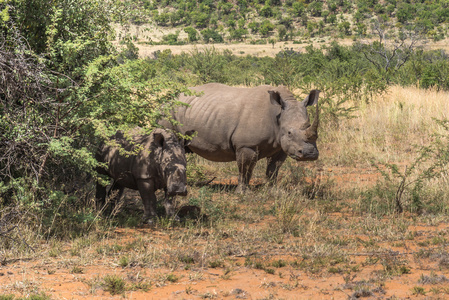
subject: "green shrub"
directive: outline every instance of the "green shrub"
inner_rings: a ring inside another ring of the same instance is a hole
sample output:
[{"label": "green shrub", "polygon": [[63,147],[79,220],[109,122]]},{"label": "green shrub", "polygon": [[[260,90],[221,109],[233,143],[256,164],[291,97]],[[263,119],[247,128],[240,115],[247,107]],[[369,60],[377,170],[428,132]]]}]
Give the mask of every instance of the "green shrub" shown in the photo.
[{"label": "green shrub", "polygon": [[[90,229],[97,218],[91,207],[92,184],[98,177],[95,170],[97,165],[94,155],[99,141],[106,138],[119,129],[124,129],[138,125],[150,128],[156,126],[156,119],[169,112],[170,102],[174,105],[178,94],[186,88],[176,82],[177,87],[169,87],[173,82],[162,76],[155,76],[158,71],[153,65],[137,60],[137,50],[128,38],[126,48],[119,54],[107,37],[111,32],[107,3],[84,0],[75,5],[71,2],[57,1],[39,11],[40,21],[32,18],[26,18],[27,30],[21,35],[16,31],[3,30],[4,23],[0,23],[1,31],[0,42],[3,46],[0,65],[4,65],[3,60],[12,63],[10,68],[2,68],[1,84],[9,91],[0,97],[0,129],[2,136],[0,147],[0,205],[16,206],[37,217],[24,223],[35,222],[41,225],[41,234],[63,236],[79,235]],[[33,11],[19,5],[9,12],[15,17],[9,20],[8,27],[15,28],[14,21],[27,17]],[[29,32],[35,32],[36,36],[28,36]],[[22,78],[14,74],[28,74]],[[39,55],[45,49],[46,56]]]},{"label": "green shrub", "polygon": [[103,281],[102,285],[104,290],[108,292],[112,295],[123,294],[126,290],[126,284],[125,280],[117,275],[106,275],[103,280]]},{"label": "green shrub", "polygon": [[174,33],[165,35],[162,38],[164,43],[168,44],[169,45],[180,45],[184,43],[180,41],[178,41],[179,32],[175,34],[172,34]]},{"label": "green shrub", "polygon": [[269,3],[268,4],[268,0],[265,5],[261,8],[259,12],[260,16],[267,18],[271,17],[273,16],[273,12],[271,7]]},{"label": "green shrub", "polygon": [[201,31],[201,34],[205,43],[211,43],[209,42],[218,43],[222,43],[223,41],[223,37],[218,32],[213,29],[205,29]]},{"label": "green shrub", "polygon": [[189,27],[184,28],[184,31],[188,34],[188,38],[189,42],[194,42],[198,41],[198,34],[197,30],[192,27],[189,26]]},{"label": "green shrub", "polygon": [[259,31],[261,34],[261,35],[265,37],[269,35],[270,32],[274,30],[275,26],[268,20],[264,20],[261,25],[259,29]]},{"label": "green shrub", "polygon": [[427,146],[422,146],[418,148],[418,155],[410,164],[404,167],[400,167],[395,164],[373,164],[382,175],[382,177],[376,186],[362,194],[360,210],[382,216],[386,214],[408,212],[420,214],[424,212],[441,213],[447,213],[447,196],[442,196],[448,192],[444,189],[437,189],[436,194],[433,185],[438,185],[437,180],[444,176],[446,170],[449,164],[449,121],[445,120],[437,120],[436,122],[445,129],[445,134],[435,135],[433,141]]},{"label": "green shrub", "polygon": [[207,13],[195,11],[191,13],[191,19],[194,25],[199,28],[206,28],[208,25],[210,17]]}]

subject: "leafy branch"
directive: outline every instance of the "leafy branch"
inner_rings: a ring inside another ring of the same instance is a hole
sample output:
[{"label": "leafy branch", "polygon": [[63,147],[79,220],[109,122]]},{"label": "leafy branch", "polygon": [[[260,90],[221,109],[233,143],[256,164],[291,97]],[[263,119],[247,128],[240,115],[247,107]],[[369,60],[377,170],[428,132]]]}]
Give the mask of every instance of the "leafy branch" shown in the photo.
[{"label": "leafy branch", "polygon": [[423,205],[420,199],[420,195],[422,191],[425,182],[433,179],[437,179],[448,172],[449,160],[449,120],[435,120],[446,132],[446,134],[434,134],[434,140],[427,146],[423,146],[418,149],[419,153],[417,157],[410,165],[406,165],[401,173],[398,164],[379,164],[372,162],[372,164],[380,173],[386,182],[395,183],[395,192],[394,196],[395,208],[395,213],[400,213],[404,212],[403,201],[404,194],[408,191],[411,196],[411,203],[418,213],[421,211]]}]

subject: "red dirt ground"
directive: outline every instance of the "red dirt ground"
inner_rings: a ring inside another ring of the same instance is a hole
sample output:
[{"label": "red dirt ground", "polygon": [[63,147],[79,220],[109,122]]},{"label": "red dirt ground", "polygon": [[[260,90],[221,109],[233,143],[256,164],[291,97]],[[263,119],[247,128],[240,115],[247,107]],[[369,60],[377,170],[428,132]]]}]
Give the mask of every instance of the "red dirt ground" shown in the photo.
[{"label": "red dirt ground", "polygon": [[[26,297],[33,294],[44,293],[54,299],[205,299],[344,299],[364,297],[368,299],[449,299],[448,282],[426,283],[419,283],[420,277],[435,275],[449,277],[449,268],[442,266],[441,259],[433,257],[416,258],[421,248],[416,244],[449,233],[449,226],[446,222],[430,225],[425,223],[411,226],[408,230],[415,233],[415,240],[403,239],[400,245],[389,242],[379,243],[383,250],[383,254],[368,252],[361,247],[355,247],[353,253],[346,254],[350,265],[358,268],[357,272],[338,272],[332,273],[325,270],[316,274],[310,273],[288,264],[278,268],[271,274],[264,270],[245,266],[245,257],[236,255],[229,257],[230,271],[222,267],[215,268],[194,266],[186,270],[182,268],[171,270],[164,267],[119,267],[117,256],[86,255],[86,260],[70,254],[70,243],[62,243],[61,250],[54,258],[49,255],[50,245],[42,244],[34,255],[12,259],[5,259],[0,267],[0,295],[14,294]],[[161,247],[171,239],[171,230],[160,230],[143,226],[138,228],[117,228],[105,243],[122,244],[129,243],[142,237]],[[325,175],[336,181],[353,185],[373,183],[378,175],[368,170],[361,174],[349,168],[341,168],[334,170],[326,170]],[[152,281],[147,290],[131,289],[117,295],[111,295],[98,283],[107,275],[116,275],[126,280],[127,284]],[[371,258],[394,261],[398,259],[406,261],[407,270],[403,274],[391,276],[383,280],[382,284],[375,283],[383,264],[369,262]],[[298,253],[283,253],[279,256],[267,255],[261,258],[266,261],[277,259],[287,261],[302,260]],[[329,218],[337,220],[359,218],[350,213],[330,213]],[[371,240],[366,234],[349,237],[365,242]],[[167,274],[175,275],[177,279],[172,281],[156,279]],[[74,275],[73,268],[77,264],[82,271]],[[83,251],[95,253],[95,249],[91,247]],[[363,295],[363,287],[368,287],[368,292]],[[431,249],[442,249],[439,245]]]}]

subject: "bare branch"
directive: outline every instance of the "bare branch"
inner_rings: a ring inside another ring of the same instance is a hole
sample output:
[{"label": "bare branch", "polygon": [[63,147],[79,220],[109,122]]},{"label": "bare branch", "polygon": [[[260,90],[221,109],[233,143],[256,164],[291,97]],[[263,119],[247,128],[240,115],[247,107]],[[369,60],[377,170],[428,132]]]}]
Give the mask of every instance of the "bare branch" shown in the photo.
[{"label": "bare branch", "polygon": [[[50,74],[45,65],[39,62],[42,58],[32,55],[27,44],[14,28],[10,28],[12,33],[8,35],[8,40],[0,34],[0,43],[2,47],[0,51],[0,106],[3,112],[4,122],[0,123],[0,130],[6,135],[0,141],[0,179],[13,178],[12,174],[19,172],[27,174],[38,174],[41,156],[37,155],[45,150],[45,144],[48,140],[47,135],[41,133],[48,130],[49,126],[44,125],[46,120],[51,118],[54,95],[57,88],[46,74]],[[30,115],[39,115],[41,119],[30,118]]]},{"label": "bare branch", "polygon": [[[370,42],[362,42],[363,47],[361,49],[366,59],[378,69],[383,71],[386,80],[388,81],[390,74],[397,71],[407,62],[418,46],[418,43],[422,38],[417,31],[410,31],[404,30],[394,33],[390,37],[384,29],[389,27],[384,25],[378,20],[371,25],[372,32],[378,37],[378,41],[372,43]],[[396,39],[393,35],[397,35]]]},{"label": "bare branch", "polygon": [[[0,221],[0,237],[11,240],[17,243],[21,243],[25,244],[28,248],[34,252],[36,251],[20,236],[20,231],[18,231],[18,224],[12,224],[17,222],[13,221],[18,218],[20,215],[19,209],[13,208],[1,216]],[[15,230],[17,229],[17,233],[19,236],[19,238],[12,236],[13,231]]]}]

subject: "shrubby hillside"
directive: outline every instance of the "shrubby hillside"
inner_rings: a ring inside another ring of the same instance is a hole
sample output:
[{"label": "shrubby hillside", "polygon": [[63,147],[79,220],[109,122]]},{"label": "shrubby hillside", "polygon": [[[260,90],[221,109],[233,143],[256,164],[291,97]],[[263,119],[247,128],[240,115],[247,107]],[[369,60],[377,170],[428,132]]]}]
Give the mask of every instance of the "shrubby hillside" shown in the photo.
[{"label": "shrubby hillside", "polygon": [[449,2],[445,0],[426,1],[388,0],[337,0],[321,1],[299,0],[243,0],[233,1],[191,0],[187,1],[179,0],[145,0],[133,1],[116,1],[115,23],[131,22],[136,25],[151,23],[161,27],[172,27],[179,30],[175,33],[167,34],[163,39],[163,43],[174,44],[200,42],[244,41],[250,43],[265,43],[269,40],[275,39],[279,41],[296,40],[313,37],[365,37],[371,34],[371,26],[376,23],[380,23],[389,32],[399,33],[404,30],[411,31],[425,35],[428,39],[439,40],[447,37],[447,27],[449,20]]}]

